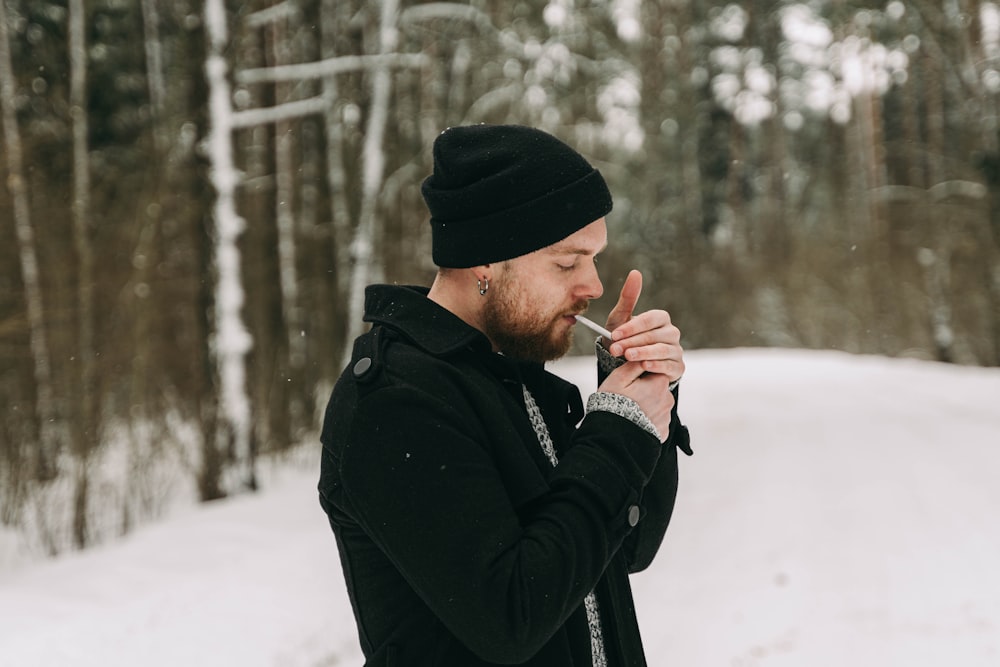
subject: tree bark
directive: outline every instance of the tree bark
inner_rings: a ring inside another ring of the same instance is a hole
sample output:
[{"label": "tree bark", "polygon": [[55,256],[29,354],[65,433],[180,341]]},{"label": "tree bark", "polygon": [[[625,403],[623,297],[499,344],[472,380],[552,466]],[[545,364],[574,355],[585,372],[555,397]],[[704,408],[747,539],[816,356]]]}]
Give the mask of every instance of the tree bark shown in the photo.
[{"label": "tree bark", "polygon": [[[363,329],[364,290],[374,269],[374,245],[378,212],[378,195],[384,176],[385,155],[383,141],[388,118],[392,81],[389,65],[378,65],[372,72],[372,98],[365,134],[362,158],[362,196],[359,223],[352,240],[351,249],[353,263],[348,292],[347,331],[346,346],[350,346]],[[398,38],[396,28],[398,9],[398,0],[383,0],[378,31],[379,55],[387,55],[395,50]],[[350,349],[345,348],[343,356],[349,358]]]},{"label": "tree bark", "polygon": [[166,105],[166,87],[163,69],[163,52],[160,34],[160,19],[156,0],[141,0],[142,11],[147,85],[153,122],[154,145],[159,155],[167,149],[168,138],[163,118]]},{"label": "tree bark", "polygon": [[96,376],[94,277],[94,265],[90,213],[90,185],[88,140],[86,11],[83,0],[69,0],[70,113],[72,128],[73,181],[73,216],[74,242],[77,258],[77,336],[78,390],[73,400],[77,407],[72,429],[76,486],[74,501],[73,541],[76,547],[82,549],[88,545],[88,524],[89,484],[88,461],[99,440]]},{"label": "tree bark", "polygon": [[246,356],[252,345],[252,339],[244,324],[241,312],[245,297],[241,271],[241,256],[237,242],[245,227],[245,222],[236,211],[235,192],[239,177],[233,162],[231,95],[225,51],[228,41],[227,16],[223,0],[205,0],[205,24],[208,42],[205,68],[209,86],[209,115],[211,128],[207,142],[211,165],[210,178],[216,192],[213,216],[215,227],[214,267],[216,271],[213,348],[219,380],[220,415],[226,427],[218,432],[227,434],[233,441],[214,443],[219,447],[231,446],[231,464],[224,473],[223,490],[230,492],[243,488],[256,489],[255,469],[251,441],[251,419],[246,377]]},{"label": "tree bark", "polygon": [[38,448],[31,477],[44,480],[55,474],[55,458],[62,446],[61,420],[56,406],[43,296],[37,256],[34,228],[31,218],[21,138],[15,106],[17,87],[11,60],[10,39],[6,0],[0,0],[0,110],[2,114],[7,170],[7,186],[12,200],[21,276],[23,284],[35,385]]},{"label": "tree bark", "polygon": [[[297,224],[295,208],[295,136],[292,120],[278,121],[275,130],[275,177],[276,181],[275,216],[277,231],[278,264],[282,311],[287,357],[281,365],[287,370],[288,378],[279,378],[284,387],[277,392],[285,398],[280,407],[282,413],[280,423],[274,423],[275,430],[280,430],[283,448],[289,444],[292,429],[289,417],[302,414],[301,403],[296,394],[300,385],[305,361],[302,314],[297,265]],[[296,33],[298,12],[289,12],[287,27],[283,21],[276,22],[273,27],[273,57],[276,66],[290,63],[294,40],[289,40],[288,35]],[[281,102],[287,101],[296,96],[292,84],[280,82],[275,85],[275,100]]]},{"label": "tree bark", "polygon": [[[344,106],[340,104],[337,75],[332,73],[321,79],[322,95],[327,102],[324,119],[326,141],[326,178],[330,201],[331,231],[330,235],[331,247],[330,258],[333,264],[333,290],[336,297],[333,307],[343,313],[341,304],[346,303],[350,278],[350,240],[355,224],[348,205],[346,168],[344,162],[346,145],[341,114]],[[331,60],[339,55],[336,46],[341,35],[338,26],[346,24],[348,3],[343,0],[322,0],[321,31],[321,55],[324,59]],[[333,323],[342,325],[334,329],[332,338],[342,346],[348,329],[343,325],[344,317],[334,317]],[[330,360],[329,376],[333,377],[340,364],[340,358]]]}]

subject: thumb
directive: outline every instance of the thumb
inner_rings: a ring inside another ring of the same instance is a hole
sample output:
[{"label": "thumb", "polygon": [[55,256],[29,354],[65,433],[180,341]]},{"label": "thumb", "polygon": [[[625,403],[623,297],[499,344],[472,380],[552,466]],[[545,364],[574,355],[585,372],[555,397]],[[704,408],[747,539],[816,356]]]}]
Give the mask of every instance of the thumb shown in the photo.
[{"label": "thumb", "polygon": [[628,274],[622,287],[618,301],[610,313],[607,320],[607,328],[612,331],[631,319],[642,289],[642,275],[640,271],[633,269]]},{"label": "thumb", "polygon": [[612,373],[615,377],[616,381],[621,384],[622,388],[627,387],[635,382],[646,373],[641,362],[636,361],[634,362],[627,362],[615,369]]}]

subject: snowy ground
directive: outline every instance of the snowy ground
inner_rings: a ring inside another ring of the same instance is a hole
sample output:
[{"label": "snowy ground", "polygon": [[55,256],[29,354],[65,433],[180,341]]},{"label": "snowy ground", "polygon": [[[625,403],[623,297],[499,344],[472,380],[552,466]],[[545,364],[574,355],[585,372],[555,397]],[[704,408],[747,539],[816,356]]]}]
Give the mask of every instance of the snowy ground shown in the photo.
[{"label": "snowy ground", "polygon": [[[674,520],[657,562],[633,581],[650,665],[844,667],[996,666],[1000,658],[1000,371],[822,352],[737,350],[689,352],[681,412],[691,429],[696,456],[682,459],[682,485]],[[315,498],[313,466],[276,475],[264,493],[190,510],[107,547],[0,573],[0,667],[159,665],[305,667],[362,664],[333,540]],[[559,369],[589,391],[590,360],[568,360]]]}]

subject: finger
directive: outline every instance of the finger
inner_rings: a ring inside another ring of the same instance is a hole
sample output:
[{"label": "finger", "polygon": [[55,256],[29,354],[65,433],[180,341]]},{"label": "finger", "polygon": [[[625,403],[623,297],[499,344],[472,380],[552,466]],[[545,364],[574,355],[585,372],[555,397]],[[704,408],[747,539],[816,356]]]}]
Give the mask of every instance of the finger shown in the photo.
[{"label": "finger", "polygon": [[612,331],[629,320],[633,313],[642,289],[642,273],[634,269],[628,274],[623,285],[618,301],[610,313],[607,320],[607,328]]},{"label": "finger", "polygon": [[654,394],[658,400],[665,402],[670,401],[672,404],[672,399],[668,399],[668,391],[671,380],[664,374],[654,373],[647,371],[636,381],[644,384],[653,390]]},{"label": "finger", "polygon": [[633,347],[625,349],[622,355],[627,361],[669,361],[674,360],[679,361],[683,355],[683,349],[678,345],[666,343],[655,343],[647,345]]},{"label": "finger", "polygon": [[662,344],[680,347],[680,341],[681,337],[679,329],[671,325],[644,332],[625,338],[620,338],[612,342],[607,349],[614,356],[624,356],[626,351],[630,349]]},{"label": "finger", "polygon": [[618,341],[647,332],[657,331],[673,327],[669,313],[664,310],[650,310],[635,316],[612,330],[614,340]]},{"label": "finger", "polygon": [[664,345],[680,347],[680,340],[679,331],[661,330],[655,332],[645,333],[616,341],[608,347],[608,351],[614,356],[618,357],[625,356],[626,351],[639,348],[658,345]]},{"label": "finger", "polygon": [[612,372],[616,380],[620,382],[624,388],[635,382],[643,375],[645,371],[641,363],[635,362],[627,362],[620,366]]},{"label": "finger", "polygon": [[646,374],[653,374],[666,376],[669,381],[679,380],[684,374],[685,367],[682,361],[674,360],[652,360],[639,362]]}]

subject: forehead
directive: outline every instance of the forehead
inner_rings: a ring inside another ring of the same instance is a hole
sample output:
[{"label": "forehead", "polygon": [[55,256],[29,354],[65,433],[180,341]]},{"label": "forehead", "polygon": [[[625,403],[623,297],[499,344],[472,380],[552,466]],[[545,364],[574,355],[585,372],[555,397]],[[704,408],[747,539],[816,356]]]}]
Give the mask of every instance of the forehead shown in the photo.
[{"label": "forehead", "polygon": [[600,253],[607,245],[607,230],[604,218],[600,218],[558,242],[542,250],[549,254],[577,254],[592,255]]}]

